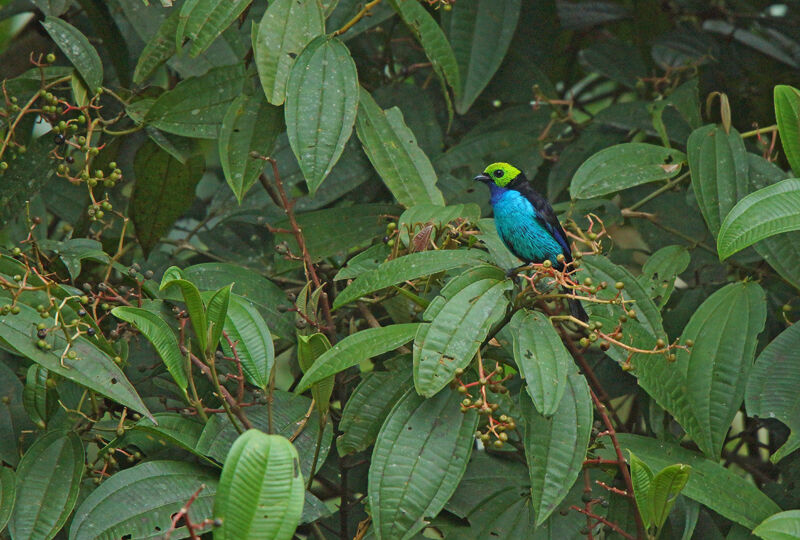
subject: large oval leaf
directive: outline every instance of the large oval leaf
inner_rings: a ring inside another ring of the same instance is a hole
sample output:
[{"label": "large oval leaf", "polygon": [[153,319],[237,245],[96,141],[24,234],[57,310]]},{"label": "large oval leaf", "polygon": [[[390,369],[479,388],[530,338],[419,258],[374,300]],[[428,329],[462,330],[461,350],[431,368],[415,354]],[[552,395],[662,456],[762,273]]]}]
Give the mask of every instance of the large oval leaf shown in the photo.
[{"label": "large oval leaf", "polygon": [[343,410],[338,428],[343,433],[336,440],[337,449],[340,455],[352,454],[366,449],[374,442],[381,427],[386,417],[396,403],[412,385],[412,373],[402,364],[398,369],[386,372],[374,371],[367,374],[349,397]]},{"label": "large oval leaf", "polygon": [[693,190],[699,206],[710,231],[716,236],[723,219],[738,201],[748,193],[748,172],[749,164],[744,144],[738,132],[732,128],[728,134],[721,126],[707,125],[693,131],[687,142],[687,152],[691,175]]},{"label": "large oval leaf", "polygon": [[159,67],[175,54],[176,50],[175,37],[179,22],[180,11],[173,10],[173,13],[162,22],[157,31],[148,41],[140,55],[135,68],[133,76],[133,82],[137,84],[141,84],[151,76],[155,71]]},{"label": "large oval leaf", "polygon": [[478,250],[439,250],[413,253],[381,264],[376,268],[363,273],[356,279],[336,297],[333,305],[334,309],[353,301],[364,295],[371,293],[398,283],[462,266],[479,264],[487,258],[486,253]]},{"label": "large oval leaf", "polygon": [[456,369],[463,369],[470,363],[494,324],[504,316],[508,302],[504,292],[514,287],[510,280],[483,279],[468,285],[453,295],[440,309],[430,324],[420,325],[415,337],[413,350],[414,380],[416,391],[425,397],[432,397],[452,380]]},{"label": "large oval leaf", "polygon": [[662,356],[652,356],[637,363],[635,372],[641,385],[656,401],[659,405],[671,413],[705,454],[714,459],[718,458],[728,429],[742,402],[746,384],[752,365],[758,334],[763,330],[766,317],[766,304],[764,292],[757,283],[737,283],[728,285],[717,291],[704,302],[691,317],[681,337],[681,344],[691,340],[695,342],[688,352],[683,349],[676,350],[677,361],[670,363]]},{"label": "large oval leaf", "polygon": [[378,538],[404,540],[411,538],[425,526],[425,518],[436,516],[454,492],[464,472],[471,453],[477,420],[476,412],[461,413],[459,407],[461,395],[449,390],[444,390],[431,399],[425,399],[410,389],[391,411],[377,437],[369,471],[368,494],[373,523]]},{"label": "large oval leaf", "polygon": [[[213,499],[217,489],[217,471],[190,463],[174,461],[151,461],[142,463],[116,473],[91,492],[77,509],[70,528],[69,540],[116,540],[120,538],[149,539],[161,538],[171,526],[172,516],[182,508],[190,498],[201,486],[206,485],[187,512],[194,524],[212,516]],[[186,538],[190,533],[182,526],[172,533],[172,538]]]},{"label": "large oval leaf", "polygon": [[103,68],[101,60],[96,50],[79,30],[62,19],[48,16],[41,24],[69,60],[78,71],[92,93],[103,84]]},{"label": "large oval leaf", "polygon": [[8,526],[11,536],[16,540],[49,540],[55,537],[71,513],[77,500],[84,468],[84,448],[80,438],[73,432],[51,431],[39,438],[24,455],[17,469],[16,502]]},{"label": "large oval leaf", "polygon": [[686,155],[677,150],[644,143],[624,143],[601,150],[584,162],[575,173],[570,184],[570,193],[573,198],[592,198],[654,181],[672,178],[680,172],[682,163],[686,161]]},{"label": "large oval leaf", "polygon": [[277,137],[283,129],[283,121],[279,108],[269,104],[260,92],[244,94],[231,103],[223,119],[219,139],[219,150],[220,160],[226,180],[240,204],[245,194],[255,182],[264,167],[264,161],[251,157],[251,152],[256,152],[261,155],[269,155]]},{"label": "large oval leaf", "polygon": [[231,102],[240,95],[245,78],[243,63],[213,68],[203,75],[186,79],[182,81],[172,89],[160,95],[147,112],[144,121],[163,131],[192,138],[214,139],[218,137],[221,122]]},{"label": "large oval leaf", "polygon": [[196,57],[208,48],[211,44],[250,4],[252,0],[187,0],[183,5],[180,12],[180,23],[177,29],[176,38],[180,44],[186,38],[192,39],[192,43],[189,53],[191,57]]},{"label": "large oval leaf", "polygon": [[776,85],[774,89],[774,107],[781,143],[788,162],[795,174],[800,174],[800,91],[789,85]]},{"label": "large oval leaf", "polygon": [[355,64],[346,46],[337,39],[320,36],[306,46],[292,67],[286,87],[286,103],[284,108],[288,139],[308,185],[309,191],[312,196],[339,159],[352,132],[359,100],[358,78]]},{"label": "large oval leaf", "polygon": [[[50,332],[47,338],[53,349],[45,351],[39,348],[30,331],[42,320],[38,311],[18,302],[21,311],[17,314],[0,315],[0,337],[6,346],[50,371],[98,393],[151,418],[151,414],[125,375],[109,356],[87,338],[81,337],[72,340],[70,350],[76,353],[76,358],[61,357],[68,344],[60,332]],[[43,321],[51,326],[55,323],[50,319]]]},{"label": "large oval leaf", "polygon": [[273,540],[290,540],[300,520],[304,502],[304,485],[297,452],[289,440],[279,435],[268,435],[252,428],[242,434],[232,446],[225,461],[214,504],[214,515],[222,521],[222,526],[214,531],[214,540],[253,540],[267,538]]},{"label": "large oval leaf", "polygon": [[524,442],[531,483],[532,504],[536,515],[536,524],[539,525],[547,519],[567,495],[581,470],[591,433],[592,421],[592,404],[588,385],[584,377],[573,372],[568,375],[566,388],[555,412],[549,417],[544,416],[534,409],[526,393],[520,395],[522,414],[525,423]]},{"label": "large oval leaf", "polygon": [[800,386],[800,323],[795,323],[780,334],[761,352],[748,379],[745,398],[748,415],[764,418],[776,418],[785,424],[791,431],[789,438],[770,458],[774,463],[800,447],[800,394],[797,390]]},{"label": "large oval leaf", "polygon": [[402,113],[396,106],[384,112],[365,89],[361,88],[357,121],[357,134],[370,161],[386,185],[400,204],[409,207],[417,204],[430,203],[444,206],[444,199],[436,185],[437,177],[431,162],[417,144],[415,136],[404,122]]},{"label": "large oval leaf", "polygon": [[193,327],[201,351],[205,352],[208,337],[206,308],[197,286],[192,282],[186,279],[181,269],[175,266],[171,266],[165,271],[158,289],[162,291],[177,287],[180,291]]},{"label": "large oval leaf", "polygon": [[[692,470],[682,494],[704,505],[723,516],[750,529],[755,527],[766,518],[780,511],[780,508],[752,483],[735,472],[725,468],[715,459],[707,459],[698,453],[683,448],[677,445],[642,436],[627,434],[618,434],[617,438],[623,449],[632,451],[654,471],[679,463],[691,466]],[[616,459],[613,448],[609,445],[598,451],[599,456],[608,459]]]},{"label": "large oval leaf", "polygon": [[116,317],[132,324],[147,338],[163,361],[178,386],[185,394],[188,384],[185,365],[186,361],[180,351],[176,337],[167,323],[157,314],[145,309],[127,306],[120,306],[112,309],[112,314]]},{"label": "large oval leaf", "polygon": [[526,382],[526,389],[538,413],[547,417],[555,413],[558,408],[567,385],[567,375],[573,365],[573,361],[549,319],[540,312],[522,310],[515,313],[511,324],[515,325],[513,348],[514,358],[520,373]]},{"label": "large oval leaf", "polygon": [[277,106],[284,103],[289,72],[297,56],[312,39],[324,32],[324,17],[320,2],[313,0],[275,0],[269,4],[255,34],[253,45],[255,61],[262,87],[269,103]]},{"label": "large oval leaf", "polygon": [[761,523],[752,531],[753,535],[757,536],[765,540],[792,540],[800,537],[800,510],[788,510],[773,515],[766,519]]},{"label": "large oval leaf", "polygon": [[720,258],[725,259],[739,251],[763,239],[785,232],[800,230],[800,179],[787,179],[754,192],[741,199],[725,217],[717,239],[717,247]]},{"label": "large oval leaf", "polygon": [[318,357],[297,385],[296,392],[302,392],[311,387],[311,385],[352,366],[357,365],[364,360],[391,351],[412,340],[419,327],[419,323],[406,323],[363,330],[350,335],[340,341],[325,353]]},{"label": "large oval leaf", "polygon": [[460,95],[456,95],[456,111],[464,115],[489,82],[501,64],[510,44],[516,28],[521,4],[521,0],[478,0],[471,2],[456,3],[451,11],[444,13],[443,24],[458,64],[462,84]]}]

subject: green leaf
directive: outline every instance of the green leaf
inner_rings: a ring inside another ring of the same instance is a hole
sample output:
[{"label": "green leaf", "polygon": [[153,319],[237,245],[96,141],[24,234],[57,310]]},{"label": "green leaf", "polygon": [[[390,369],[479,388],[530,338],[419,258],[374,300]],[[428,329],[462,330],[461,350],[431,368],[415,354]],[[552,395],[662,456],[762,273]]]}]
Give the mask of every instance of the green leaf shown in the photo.
[{"label": "green leaf", "polygon": [[570,186],[570,193],[573,198],[587,199],[600,196],[654,181],[668,179],[677,175],[686,159],[685,154],[677,150],[644,143],[623,143],[601,150],[593,155],[580,166],[573,176]]},{"label": "green leaf", "polygon": [[340,456],[351,454],[365,450],[374,442],[381,427],[392,408],[412,385],[412,373],[402,365],[394,371],[375,371],[365,374],[361,382],[349,397],[344,408],[338,428],[343,433],[336,440],[337,449]]},{"label": "green leaf", "polygon": [[162,65],[176,53],[175,38],[178,26],[180,12],[174,9],[172,14],[163,21],[155,34],[147,42],[144,48],[140,54],[133,75],[133,82],[138,85],[142,84],[145,81]]},{"label": "green leaf", "polygon": [[502,62],[510,44],[516,28],[522,0],[480,0],[455,5],[450,12],[444,12],[443,25],[458,64],[462,84],[461,94],[456,96],[456,111],[464,115],[492,78]]},{"label": "green leaf", "polygon": [[699,206],[710,231],[717,236],[723,219],[740,199],[748,193],[748,161],[746,149],[739,133],[733,128],[728,134],[721,126],[707,125],[692,132],[687,142],[687,151],[693,190]]},{"label": "green leaf", "polygon": [[248,382],[266,391],[274,362],[274,346],[269,328],[253,302],[236,294],[231,294],[224,329],[228,336],[236,345],[236,351],[239,357],[244,375]]},{"label": "green leaf", "polygon": [[304,481],[300,471],[298,453],[290,441],[279,435],[267,435],[257,430],[251,429],[242,434],[230,448],[220,479],[214,507],[214,515],[222,520],[222,526],[214,530],[214,540],[231,540],[265,538],[277,540],[291,540],[301,517],[304,501]]},{"label": "green leaf", "polygon": [[751,533],[765,540],[792,540],[800,537],[800,510],[789,510],[774,514],[763,521]]},{"label": "green leaf", "polygon": [[629,460],[631,480],[636,504],[638,510],[645,528],[650,528],[653,524],[653,508],[650,495],[654,475],[646,463],[639,459],[633,452],[629,452]]},{"label": "green leaf", "polygon": [[[34,426],[25,411],[22,398],[24,391],[23,385],[18,378],[16,373],[3,362],[0,362],[0,397],[6,397],[9,403],[0,409],[0,459],[12,467],[16,467],[19,461],[21,452],[18,434],[25,430],[33,430]],[[4,506],[0,504],[0,509],[6,510]]]},{"label": "green leaf", "polygon": [[188,381],[186,373],[186,360],[181,353],[175,335],[167,323],[158,315],[146,309],[126,306],[120,306],[112,309],[112,314],[116,317],[132,324],[147,338],[163,361],[179,388],[185,393],[188,386]]},{"label": "green leaf", "polygon": [[174,88],[160,95],[147,112],[144,121],[163,131],[192,138],[218,139],[221,123],[231,102],[241,94],[245,75],[242,63],[233,65],[213,68],[203,75],[186,79],[177,84]]},{"label": "green leaf", "polygon": [[464,368],[470,363],[492,328],[504,315],[508,304],[505,292],[514,286],[509,280],[483,279],[468,285],[450,297],[434,317],[431,323],[420,326],[414,339],[413,356],[414,380],[416,391],[426,397],[432,397],[453,380],[455,369]]},{"label": "green leaf", "polygon": [[48,388],[47,383],[49,372],[37,364],[32,364],[28,369],[26,378],[26,382],[23,392],[23,405],[33,423],[42,429],[46,427],[54,413],[58,410],[58,392],[54,389]]},{"label": "green leaf", "polygon": [[138,150],[134,159],[134,172],[136,180],[130,204],[131,217],[136,228],[136,235],[145,253],[149,253],[158,242],[171,228],[174,223],[190,206],[195,197],[195,188],[205,169],[204,157],[198,153],[183,164],[151,141],[146,141]]},{"label": "green leaf", "polygon": [[531,483],[532,505],[536,515],[536,526],[542,524],[555,510],[570,490],[582,468],[591,433],[592,415],[592,405],[588,386],[584,377],[575,373],[570,373],[567,378],[567,385],[557,409],[552,416],[546,417],[534,410],[526,394],[520,394],[522,414],[525,423],[524,442]]},{"label": "green leaf", "polygon": [[539,414],[546,416],[552,416],[558,408],[567,385],[567,375],[573,365],[573,360],[548,318],[540,312],[521,310],[514,314],[512,321],[515,329],[513,346],[514,358],[520,373],[526,382],[526,390]]},{"label": "green leaf", "polygon": [[675,464],[664,468],[653,477],[649,490],[650,508],[653,513],[653,525],[659,529],[664,525],[677,498],[687,483],[691,470],[690,466],[682,464]]},{"label": "green leaf", "polygon": [[580,51],[579,56],[582,63],[588,66],[590,70],[626,86],[631,89],[635,89],[638,81],[647,76],[648,70],[641,57],[638,50],[634,45],[615,39],[593,40],[590,46]]},{"label": "green leaf", "polygon": [[219,150],[220,160],[226,180],[240,204],[246,193],[255,182],[264,167],[264,162],[251,156],[252,151],[264,156],[269,156],[277,137],[283,129],[283,122],[280,109],[267,103],[262,93],[257,92],[252,94],[245,93],[231,103],[223,119],[219,139]]},{"label": "green leaf", "polygon": [[723,260],[763,239],[785,232],[800,230],[800,179],[787,179],[761,189],[742,198],[725,217],[722,223],[717,240],[717,247],[720,258]]},{"label": "green leaf", "polygon": [[289,142],[307,182],[310,195],[313,195],[339,159],[352,132],[359,101],[358,77],[355,64],[346,46],[338,39],[319,36],[308,44],[292,65],[286,88],[285,118]]},{"label": "green leaf", "polygon": [[800,395],[797,390],[800,379],[800,324],[795,323],[777,336],[759,355],[748,379],[745,398],[748,415],[764,418],[776,418],[785,424],[791,431],[790,439],[771,456],[771,461],[776,462],[800,447]]},{"label": "green leaf", "polygon": [[178,287],[183,297],[201,351],[205,351],[207,344],[207,316],[205,307],[197,286],[193,283],[185,278],[179,267],[171,266],[165,272],[158,290],[163,291],[171,287]]},{"label": "green leaf", "polygon": [[207,49],[218,36],[245,10],[252,0],[187,0],[183,5],[180,12],[180,20],[176,33],[177,42],[181,43],[187,38],[193,41],[189,53],[191,57],[196,57]]},{"label": "green leaf", "polygon": [[800,176],[800,91],[789,85],[776,85],[774,89],[774,107],[781,143],[788,162],[795,174]]},{"label": "green leaf", "polygon": [[300,393],[306,390],[316,383],[347,368],[357,365],[362,361],[395,349],[412,340],[420,323],[407,323],[362,330],[348,336],[340,341],[325,353],[318,357],[313,365],[306,372],[298,384],[295,391]]},{"label": "green leaf", "polygon": [[[308,477],[311,471],[320,430],[319,416],[315,414],[307,416],[312,402],[310,398],[275,389],[273,395],[271,414],[268,406],[262,405],[247,407],[246,414],[255,428],[266,433],[275,433],[292,439],[300,457],[300,468],[303,476]],[[225,413],[211,415],[196,445],[196,451],[208,456],[223,464],[232,445],[239,435]],[[319,452],[315,470],[319,471],[328,454],[332,439],[332,431],[331,422],[326,422],[320,443]],[[306,427],[297,434],[298,428],[301,424]]]},{"label": "green leaf", "polygon": [[425,518],[436,516],[454,492],[464,472],[472,450],[474,434],[478,418],[474,410],[462,414],[459,409],[460,394],[446,390],[428,400],[409,390],[397,403],[390,413],[377,437],[369,470],[368,495],[374,528],[378,538],[410,539],[426,525]]},{"label": "green leaf", "polygon": [[0,470],[0,531],[4,530],[11,516],[15,504],[16,496],[16,476],[14,470],[3,466]]},{"label": "green leaf", "polygon": [[444,205],[442,194],[436,186],[436,174],[428,158],[417,144],[416,137],[406,125],[401,111],[396,107],[383,111],[365,89],[361,88],[358,113],[356,124],[358,137],[371,163],[398,202],[407,207],[424,203]]},{"label": "green leaf", "polygon": [[457,96],[461,94],[461,84],[458,63],[450,44],[441,28],[424,7],[416,0],[390,0],[390,4],[399,15],[410,31],[417,38],[436,72],[442,74]]},{"label": "green leaf", "polygon": [[447,230],[447,224],[463,220],[476,224],[480,218],[481,208],[474,204],[460,204],[445,206],[433,204],[419,204],[406,209],[401,215],[397,222],[397,229],[399,233],[399,239],[402,244],[407,246],[411,245],[409,237],[414,235],[427,225],[432,225],[439,231]]},{"label": "green leaf", "polygon": [[269,4],[258,27],[253,40],[253,47],[256,67],[268,102],[277,106],[284,103],[290,70],[297,56],[314,37],[324,33],[324,17],[321,5],[315,0],[275,0]]},{"label": "green leaf", "polygon": [[103,84],[103,68],[101,60],[96,50],[79,30],[62,19],[48,16],[41,24],[56,44],[60,48],[67,58],[78,71],[92,93]]},{"label": "green leaf", "polygon": [[97,240],[86,238],[72,238],[62,241],[54,241],[50,239],[45,239],[40,241],[39,246],[46,250],[51,250],[57,254],[66,267],[73,281],[79,277],[82,267],[82,261],[86,259],[103,262],[108,262],[109,256],[102,250],[102,244]]},{"label": "green leaf", "polygon": [[691,259],[687,247],[680,245],[664,246],[651,255],[643,266],[641,276],[637,279],[660,309],[666,305],[674,289],[676,277],[687,269]]},{"label": "green leaf", "polygon": [[639,385],[651,395],[659,405],[671,413],[705,454],[712,458],[719,457],[725,436],[744,396],[745,387],[752,365],[758,334],[763,330],[766,317],[765,293],[759,285],[751,282],[730,284],[715,292],[694,313],[682,333],[680,343],[695,342],[688,352],[683,349],[676,349],[677,362],[669,363],[662,357],[636,358],[634,372],[638,377]]},{"label": "green leaf", "polygon": [[[146,443],[164,447],[168,444],[187,451],[193,454],[212,466],[219,467],[216,463],[196,450],[196,446],[205,424],[177,413],[163,412],[154,414],[157,425],[147,418],[143,418],[133,426],[132,431],[126,431],[123,442],[133,444],[147,454]],[[147,439],[147,443],[140,441],[140,437]]]},{"label": "green leaf", "polygon": [[206,354],[213,354],[220,342],[225,324],[227,320],[227,313],[229,308],[233,283],[221,288],[211,297],[208,303],[206,315],[208,327],[207,333],[208,337],[207,348]]},{"label": "green leaf", "polygon": [[[622,448],[633,452],[645,462],[653,470],[659,470],[677,463],[689,465],[694,473],[690,475],[682,494],[706,506],[724,517],[751,529],[771,515],[779,511],[779,507],[752,483],[736,473],[723,467],[716,459],[710,460],[695,452],[683,448],[677,445],[642,436],[627,434],[618,434],[617,438]],[[598,451],[599,456],[608,459],[616,459],[613,448],[609,446]]]},{"label": "green leaf", "polygon": [[385,288],[395,284],[463,266],[479,264],[484,261],[486,257],[485,253],[478,250],[440,250],[413,253],[381,264],[378,268],[365,272],[358,277],[337,296],[333,305],[334,309],[356,300],[362,296]]},{"label": "green leaf", "polygon": [[256,307],[270,327],[277,334],[287,339],[293,338],[295,333],[294,325],[290,323],[286,315],[278,309],[282,302],[286,302],[286,297],[283,291],[271,281],[252,271],[236,265],[227,263],[203,263],[188,267],[183,270],[183,276],[202,290],[215,290],[224,285],[234,282],[234,293],[249,301]]},{"label": "green leaf", "polygon": [[2,180],[3,187],[0,191],[0,225],[4,225],[8,222],[19,217],[21,209],[25,207],[26,202],[34,198],[54,174],[54,163],[50,156],[53,146],[51,135],[45,135],[34,140],[28,145],[24,154],[19,155],[14,159],[7,159],[8,153],[4,154],[3,159],[9,166],[3,175]]},{"label": "green leaf", "polygon": [[71,513],[76,503],[85,466],[84,461],[85,457],[83,443],[75,432],[51,431],[39,438],[28,450],[23,457],[17,469],[16,501],[8,526],[9,534],[16,540],[49,540],[55,537]]},{"label": "green leaf", "polygon": [[[297,355],[298,363],[303,372],[307,372],[324,353],[331,349],[331,345],[327,337],[321,333],[316,333],[307,336],[303,335],[298,335],[297,349]],[[312,395],[322,416],[328,412],[331,395],[334,385],[334,377],[330,376],[316,383],[311,386]]]},{"label": "green leaf", "polygon": [[[188,511],[188,515],[193,523],[198,523],[213,515],[214,496],[217,490],[217,473],[214,469],[204,468],[192,463],[173,461],[148,461],[118,472],[105,481],[87,496],[75,512],[70,529],[69,540],[110,540],[122,538],[159,538],[170,528],[173,515],[181,509],[197,490],[204,486]],[[172,538],[187,538],[189,534],[185,527],[181,526],[172,534]]]},{"label": "green leaf", "polygon": [[0,315],[0,339],[6,346],[52,372],[111,399],[123,405],[152,418],[151,414],[125,375],[109,356],[90,340],[84,337],[73,339],[69,350],[76,352],[74,360],[61,354],[66,351],[67,343],[61,333],[49,332],[47,341],[53,349],[46,351],[38,348],[32,330],[38,323],[43,322],[49,326],[55,325],[52,319],[43,320],[35,309],[18,302],[21,311],[17,314]]}]

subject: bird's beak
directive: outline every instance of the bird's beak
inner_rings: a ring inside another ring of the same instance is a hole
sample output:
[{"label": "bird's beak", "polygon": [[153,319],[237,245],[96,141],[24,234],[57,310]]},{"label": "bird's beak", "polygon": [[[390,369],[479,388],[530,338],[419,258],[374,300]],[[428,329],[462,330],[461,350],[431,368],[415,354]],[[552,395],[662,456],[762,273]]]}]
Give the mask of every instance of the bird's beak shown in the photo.
[{"label": "bird's beak", "polygon": [[484,174],[479,174],[473,178],[474,181],[478,181],[489,184],[487,183],[491,182],[491,178],[488,175]]}]

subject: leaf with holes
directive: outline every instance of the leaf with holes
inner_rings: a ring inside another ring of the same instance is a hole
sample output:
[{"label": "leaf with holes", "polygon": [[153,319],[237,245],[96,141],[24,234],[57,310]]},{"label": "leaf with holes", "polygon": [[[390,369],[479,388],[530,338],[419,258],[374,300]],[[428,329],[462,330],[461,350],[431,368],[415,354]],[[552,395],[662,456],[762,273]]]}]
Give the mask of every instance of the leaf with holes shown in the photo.
[{"label": "leaf with holes", "polygon": [[358,77],[355,64],[346,46],[339,39],[319,36],[307,45],[292,66],[286,88],[285,118],[289,142],[307,182],[310,195],[314,194],[340,157],[351,134],[355,122],[359,99]]},{"label": "leaf with holes", "polygon": [[567,375],[573,365],[573,360],[547,316],[539,312],[520,310],[514,314],[511,323],[515,327],[513,346],[514,358],[520,373],[526,382],[526,389],[537,411],[544,416],[551,416],[558,408],[567,385]]}]

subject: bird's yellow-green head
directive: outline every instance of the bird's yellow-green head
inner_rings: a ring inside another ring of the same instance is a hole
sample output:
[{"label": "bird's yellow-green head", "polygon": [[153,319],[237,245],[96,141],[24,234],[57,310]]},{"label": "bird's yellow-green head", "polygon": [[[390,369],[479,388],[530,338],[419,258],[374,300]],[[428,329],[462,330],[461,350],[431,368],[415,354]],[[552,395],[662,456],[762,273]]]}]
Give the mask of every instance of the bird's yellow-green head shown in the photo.
[{"label": "bird's yellow-green head", "polygon": [[483,173],[475,177],[474,180],[480,181],[487,183],[492,182],[499,187],[504,187],[521,174],[521,171],[515,167],[507,163],[501,162],[497,162],[491,164],[484,169]]}]

